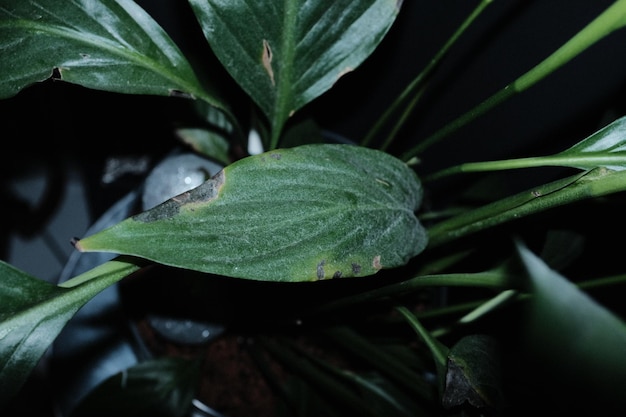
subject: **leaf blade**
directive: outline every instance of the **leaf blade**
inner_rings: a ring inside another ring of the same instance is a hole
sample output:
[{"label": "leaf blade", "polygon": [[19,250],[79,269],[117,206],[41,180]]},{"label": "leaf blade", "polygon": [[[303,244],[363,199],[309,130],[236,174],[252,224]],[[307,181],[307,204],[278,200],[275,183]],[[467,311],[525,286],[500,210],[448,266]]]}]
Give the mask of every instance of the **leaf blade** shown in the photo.
[{"label": "leaf blade", "polygon": [[315,144],[274,151],[246,158],[229,166],[205,184],[108,229],[80,240],[77,244],[78,250],[122,253],[142,257],[172,266],[241,278],[275,281],[300,281],[370,275],[381,269],[401,266],[426,247],[427,235],[414,212],[421,202],[422,187],[414,172],[399,160],[383,152],[350,145]]},{"label": "leaf blade", "polygon": [[359,66],[375,49],[389,29],[399,11],[400,2],[385,0],[351,0],[306,2],[302,0],[292,0],[277,2],[257,2],[245,0],[190,0],[207,39],[218,58],[229,72],[267,116],[274,131],[279,132],[290,115],[332,87],[339,78]]},{"label": "leaf blade", "polygon": [[72,287],[60,287],[33,277],[0,260],[0,298],[4,301],[0,306],[0,410],[17,393],[49,346],[78,309],[99,292],[139,268],[131,263],[111,261],[76,278],[79,284]]},{"label": "leaf blade", "polygon": [[4,74],[0,86],[0,98],[11,97],[27,86],[48,79],[58,70],[59,79],[91,88],[120,93],[161,95],[179,95],[202,98],[213,105],[224,108],[217,96],[201,85],[188,62],[174,43],[164,31],[146,12],[130,0],[87,2],[68,2],[59,8],[54,0],[36,0],[25,2],[18,0],[8,0],[0,9],[0,47],[3,51],[3,58],[0,62],[0,71]]}]

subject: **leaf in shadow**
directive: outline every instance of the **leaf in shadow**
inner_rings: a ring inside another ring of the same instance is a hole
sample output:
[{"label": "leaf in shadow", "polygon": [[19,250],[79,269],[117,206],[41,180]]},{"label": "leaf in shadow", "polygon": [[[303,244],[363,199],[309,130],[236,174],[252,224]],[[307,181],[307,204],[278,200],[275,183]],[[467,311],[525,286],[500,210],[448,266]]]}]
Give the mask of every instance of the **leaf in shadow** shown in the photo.
[{"label": "leaf in shadow", "polygon": [[626,410],[626,402],[623,398],[623,388],[626,384],[626,325],[621,319],[565,278],[550,268],[522,244],[518,242],[517,247],[519,256],[529,278],[531,297],[526,306],[524,337],[532,357],[540,363],[544,380],[552,381],[553,390],[565,389],[571,397],[570,401],[609,404],[622,407]]},{"label": "leaf in shadow", "polygon": [[192,360],[179,357],[165,357],[141,363],[108,378],[86,396],[72,412],[70,417],[183,417],[188,412],[197,389],[201,368],[197,360]]},{"label": "leaf in shadow", "polygon": [[503,405],[503,394],[501,390],[501,378],[499,346],[492,336],[477,334],[464,337],[452,347],[448,356],[448,366],[445,386],[442,398],[442,404],[447,409],[462,406],[467,403],[476,408],[483,408],[487,407],[497,409]]}]

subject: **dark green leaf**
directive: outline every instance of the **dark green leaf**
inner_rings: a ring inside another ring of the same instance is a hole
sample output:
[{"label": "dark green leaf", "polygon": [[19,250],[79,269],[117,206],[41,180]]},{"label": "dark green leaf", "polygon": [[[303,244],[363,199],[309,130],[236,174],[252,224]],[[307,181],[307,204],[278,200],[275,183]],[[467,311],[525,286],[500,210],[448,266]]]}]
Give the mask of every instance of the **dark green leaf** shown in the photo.
[{"label": "dark green leaf", "polygon": [[59,0],[5,0],[0,8],[0,48],[2,55],[0,62],[0,99],[17,94],[24,87],[51,77],[56,69],[59,79],[91,88],[123,93],[166,95],[183,95],[200,97],[214,105],[220,106],[218,100],[201,86],[189,64],[177,47],[159,25],[132,0],[65,1],[60,8]]},{"label": "dark green leaf", "polygon": [[189,0],[202,26],[205,36],[219,59],[236,81],[252,98],[270,120],[274,130],[281,130],[284,123],[291,114],[332,87],[342,75],[355,69],[368,57],[380,42],[394,21],[401,2],[392,0],[331,0],[315,1],[293,0],[268,2],[244,0]]},{"label": "dark green leaf", "polygon": [[167,265],[228,276],[271,281],[306,281],[332,278],[371,275],[381,269],[400,266],[423,250],[427,242],[426,232],[414,213],[421,203],[422,189],[417,176],[406,164],[386,153],[352,145],[314,144],[293,148],[273,151],[243,159],[229,166],[201,186],[175,197],[152,209],[79,241],[76,247],[82,251],[111,252],[136,255]]},{"label": "dark green leaf", "polygon": [[605,399],[623,399],[623,388],[626,383],[626,325],[623,320],[616,316],[555,271],[551,270],[544,262],[518,242],[518,253],[530,279],[531,298],[526,309],[527,319],[525,336],[532,351],[542,362],[542,370],[549,374],[558,374],[558,381],[584,386],[584,394],[591,395],[602,394]]},{"label": "dark green leaf", "polygon": [[198,361],[175,357],[166,357],[141,363],[108,378],[86,396],[72,413],[70,417],[181,417],[187,415],[198,386],[201,366]]},{"label": "dark green leaf", "polygon": [[[98,293],[113,283],[137,269],[135,265],[114,261],[109,262],[85,274],[78,281],[72,281],[78,285],[68,288],[57,287],[45,281],[39,280],[5,263],[0,261],[0,333],[0,409],[16,394],[49,346],[77,310]],[[72,285],[69,280],[66,284]]]},{"label": "dark green leaf", "polygon": [[501,389],[502,385],[498,347],[496,342],[492,337],[478,334],[464,337],[451,348],[448,358],[448,369],[446,375],[446,383],[442,399],[443,407],[450,408],[462,405],[466,402],[475,407],[481,408],[486,407],[499,408],[502,404],[502,394]]}]

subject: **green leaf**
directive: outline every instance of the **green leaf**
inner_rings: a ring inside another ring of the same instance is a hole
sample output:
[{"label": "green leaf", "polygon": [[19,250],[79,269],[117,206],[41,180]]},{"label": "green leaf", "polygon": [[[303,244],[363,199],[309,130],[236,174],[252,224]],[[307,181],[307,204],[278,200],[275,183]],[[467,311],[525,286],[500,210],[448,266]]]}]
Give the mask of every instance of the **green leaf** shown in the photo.
[{"label": "green leaf", "polygon": [[497,409],[503,405],[503,399],[501,374],[497,342],[490,336],[477,334],[464,337],[451,348],[448,358],[448,369],[446,375],[446,383],[442,398],[442,403],[445,408],[450,408],[468,403],[477,408],[489,407]]},{"label": "green leaf", "polygon": [[65,287],[59,287],[33,277],[5,263],[0,261],[0,331],[0,409],[18,392],[51,343],[79,308],[101,291],[139,267],[125,262],[111,261],[66,283]]},{"label": "green leaf", "polygon": [[588,169],[600,166],[617,171],[626,169],[626,117],[621,117],[565,151],[557,155],[563,157],[569,162],[567,165],[582,169]]},{"label": "green leaf", "polygon": [[201,366],[198,360],[193,360],[177,357],[164,357],[143,362],[108,378],[86,396],[72,413],[70,417],[180,417],[185,416],[190,408],[199,383]]},{"label": "green leaf", "polygon": [[562,206],[586,199],[599,197],[626,190],[626,171],[614,171],[603,168],[598,168],[542,185],[461,214],[441,222],[429,228],[429,248],[434,247],[479,231],[550,209]]},{"label": "green leaf", "polygon": [[172,266],[235,277],[273,281],[307,281],[340,277],[363,276],[374,274],[380,269],[400,266],[423,250],[427,242],[426,232],[413,212],[420,206],[423,191],[416,175],[406,164],[386,153],[358,146],[333,144],[312,144],[299,147],[268,152],[243,159],[229,166],[199,187],[175,197],[156,207],[79,241],[76,246],[81,251],[122,253],[134,255]]},{"label": "green leaf", "polygon": [[483,172],[547,166],[553,166],[570,167],[585,170],[589,170],[600,167],[606,168],[616,171],[620,171],[626,169],[626,116],[616,120],[575,145],[564,151],[550,156],[522,158],[496,161],[472,162],[450,167],[430,175],[424,179],[430,181],[450,175],[465,172]]},{"label": "green leaf", "polygon": [[341,76],[355,69],[372,53],[387,32],[397,16],[401,2],[393,0],[338,0],[312,1],[297,0],[275,1],[225,0],[190,0],[207,39],[218,58],[237,82],[258,105],[269,120],[275,134],[279,133],[289,116],[333,86]]},{"label": "green leaf", "polygon": [[529,278],[531,298],[527,306],[525,335],[528,345],[539,360],[542,371],[559,376],[560,381],[585,386],[585,396],[601,395],[608,400],[623,401],[623,388],[626,383],[626,361],[624,355],[626,351],[626,323],[578,288],[572,283],[550,268],[518,241],[517,248],[519,256]]},{"label": "green leaf", "polygon": [[158,24],[132,0],[105,0],[90,2],[69,1],[61,3],[57,0],[5,0],[0,8],[0,48],[2,55],[0,62],[0,98],[6,98],[16,94],[25,87],[53,76],[53,69],[59,73],[55,76],[65,81],[91,88],[120,93],[166,95],[179,95],[199,97],[219,107],[223,107],[215,96],[201,86],[191,67],[178,48]]},{"label": "green leaf", "polygon": [[229,149],[229,143],[223,135],[212,130],[199,128],[178,128],[175,132],[182,142],[189,146],[197,152],[219,162],[224,165],[230,164],[230,158],[228,153]]}]

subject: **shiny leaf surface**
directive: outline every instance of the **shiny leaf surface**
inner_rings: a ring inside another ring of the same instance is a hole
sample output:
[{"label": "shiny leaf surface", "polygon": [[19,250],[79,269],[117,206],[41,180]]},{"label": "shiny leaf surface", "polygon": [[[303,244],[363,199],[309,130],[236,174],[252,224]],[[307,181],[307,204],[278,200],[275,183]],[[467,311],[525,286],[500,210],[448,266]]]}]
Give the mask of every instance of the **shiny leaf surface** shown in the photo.
[{"label": "shiny leaf surface", "polygon": [[0,409],[17,393],[52,342],[79,308],[101,291],[132,272],[138,267],[123,262],[111,261],[77,278],[72,287],[60,287],[35,278],[5,263],[0,261],[0,325]]},{"label": "shiny leaf surface", "polygon": [[0,98],[10,97],[32,84],[52,77],[91,88],[120,93],[197,96],[219,107],[219,101],[201,86],[189,64],[178,48],[157,23],[132,0],[68,1],[60,8],[57,0],[5,0],[0,8],[0,48],[2,55],[0,62]]},{"label": "shiny leaf surface", "polygon": [[190,0],[207,39],[218,58],[241,87],[251,96],[271,122],[273,129],[280,131],[285,120],[294,112],[332,87],[341,76],[357,68],[373,51],[383,38],[396,18],[401,2],[392,0],[336,0],[314,1],[294,0],[267,2],[244,0]]}]

